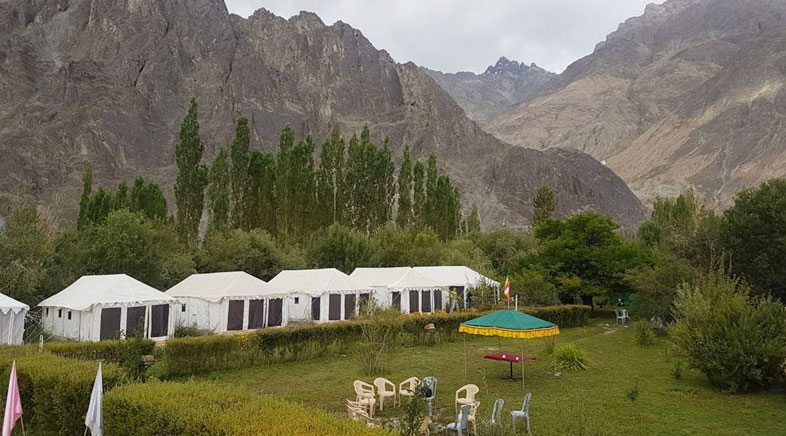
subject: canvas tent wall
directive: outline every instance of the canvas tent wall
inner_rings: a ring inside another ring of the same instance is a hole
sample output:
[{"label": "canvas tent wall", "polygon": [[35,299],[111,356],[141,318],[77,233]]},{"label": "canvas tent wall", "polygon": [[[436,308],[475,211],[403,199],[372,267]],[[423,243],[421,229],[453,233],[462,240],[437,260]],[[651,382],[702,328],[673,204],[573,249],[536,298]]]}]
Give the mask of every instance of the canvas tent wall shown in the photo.
[{"label": "canvas tent wall", "polygon": [[171,336],[174,329],[174,313],[177,303],[176,299],[124,274],[84,276],[57,294],[46,299],[37,305],[42,308],[43,327],[54,336],[82,341],[96,341],[129,335],[138,330],[146,337],[156,340],[161,340]]},{"label": "canvas tent wall", "polygon": [[451,289],[455,289],[461,301],[463,301],[464,307],[468,307],[468,291],[485,285],[495,289],[498,294],[500,287],[500,283],[465,266],[418,266],[413,269],[433,279],[442,286]]},{"label": "canvas tent wall", "polygon": [[409,313],[418,312],[429,313],[435,310],[444,310],[447,303],[447,287],[441,285],[434,280],[416,271],[410,267],[390,267],[388,268],[358,268],[349,276],[359,283],[373,288],[375,297],[379,304],[384,307],[399,307],[402,313]]},{"label": "canvas tent wall", "polygon": [[0,293],[0,345],[19,345],[23,343],[25,316],[29,310],[29,306]]},{"label": "canvas tent wall", "polygon": [[284,270],[268,282],[270,292],[278,294],[287,294],[288,313],[291,320],[325,322],[348,319],[357,314],[364,299],[370,299],[372,289],[357,283],[344,273],[334,268],[326,269],[294,270]]},{"label": "canvas tent wall", "polygon": [[288,319],[283,295],[272,295],[266,282],[242,271],[193,274],[165,292],[179,300],[180,304],[176,311],[176,325],[193,326],[219,334],[227,331],[250,330],[271,327],[285,326]]}]

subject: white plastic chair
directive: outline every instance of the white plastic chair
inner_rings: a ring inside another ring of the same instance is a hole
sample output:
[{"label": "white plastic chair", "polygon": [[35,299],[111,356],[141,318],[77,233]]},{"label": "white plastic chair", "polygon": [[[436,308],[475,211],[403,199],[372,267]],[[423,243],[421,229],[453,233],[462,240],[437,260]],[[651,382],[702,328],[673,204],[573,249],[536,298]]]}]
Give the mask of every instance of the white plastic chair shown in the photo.
[{"label": "white plastic chair", "polygon": [[458,410],[456,417],[456,421],[451,423],[447,424],[446,429],[446,436],[451,431],[456,432],[458,436],[462,436],[464,430],[468,430],[467,424],[470,412],[470,405],[464,405]]},{"label": "white plastic chair", "polygon": [[367,420],[371,420],[372,418],[367,409],[368,403],[364,404],[360,402],[354,401],[347,399],[346,404],[348,415],[354,420],[359,420],[360,417]]},{"label": "white plastic chair", "polygon": [[513,426],[514,434],[516,430],[516,420],[520,418],[526,419],[526,424],[527,432],[531,434],[530,423],[529,404],[531,397],[532,393],[527,393],[525,396],[522,407],[521,411],[511,411],[511,417]]},{"label": "white plastic chair", "polygon": [[[384,407],[384,402],[385,398],[392,398],[395,406],[397,397],[396,392],[395,385],[390,381],[384,378],[375,378],[374,383],[379,401],[380,407],[380,411],[382,411]],[[386,389],[390,386],[390,390]]]},{"label": "white plastic chair", "polygon": [[504,399],[497,399],[494,403],[492,413],[490,419],[485,422],[491,425],[496,425],[500,424],[501,420],[501,415],[504,405]]},{"label": "white plastic chair", "polygon": [[[475,397],[479,390],[478,386],[473,384],[469,384],[460,388],[456,391],[455,398],[455,407],[454,409],[457,413],[459,405],[471,405],[476,402]],[[460,394],[464,393],[463,398]]]},{"label": "white plastic chair", "polygon": [[373,417],[374,410],[376,402],[375,397],[375,393],[374,386],[364,382],[360,380],[355,380],[353,384],[356,395],[356,402],[368,407],[369,415]]},{"label": "white plastic chair", "polygon": [[437,387],[437,378],[430,376],[424,378],[422,382],[422,387],[424,394],[424,399],[428,405],[429,411],[428,415],[431,416],[433,415],[433,403],[435,399]]},{"label": "white plastic chair", "polygon": [[621,312],[616,310],[615,311],[616,318],[615,323],[615,324],[621,322],[623,326],[627,323],[625,322],[630,320],[630,318],[626,309],[622,309]]},{"label": "white plastic chair", "polygon": [[470,409],[468,417],[468,422],[472,424],[473,428],[473,432],[476,436],[478,434],[477,429],[477,412],[481,402],[477,401],[469,405]]},{"label": "white plastic chair", "polygon": [[417,387],[420,383],[420,379],[416,377],[411,377],[399,383],[398,394],[399,398],[398,401],[401,405],[401,396],[412,397],[415,395]]}]

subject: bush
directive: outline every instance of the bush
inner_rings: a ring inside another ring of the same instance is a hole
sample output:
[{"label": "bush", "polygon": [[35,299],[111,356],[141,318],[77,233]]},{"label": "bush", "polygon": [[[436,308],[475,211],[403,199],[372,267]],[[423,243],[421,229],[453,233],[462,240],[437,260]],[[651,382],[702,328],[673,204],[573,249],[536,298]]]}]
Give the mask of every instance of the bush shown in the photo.
[{"label": "bush", "polygon": [[573,343],[569,343],[558,347],[554,350],[554,360],[553,367],[555,371],[578,370],[587,370],[587,359],[585,351]]},{"label": "bush", "polygon": [[208,333],[202,330],[201,330],[195,326],[177,325],[173,333],[173,338],[177,338],[194,337],[203,336]]},{"label": "bush", "polygon": [[386,435],[384,431],[371,429],[360,423],[336,417],[325,412],[304,407],[272,398],[255,398],[243,390],[226,388],[203,382],[165,383],[136,384],[120,387],[108,393],[104,398],[105,433],[114,436],[149,436],[170,435],[193,436],[254,436],[262,434],[269,436],[297,436],[314,435],[337,436]]},{"label": "bush", "polygon": [[567,328],[583,326],[587,324],[592,310],[590,306],[574,305],[557,305],[555,306],[549,306],[530,308],[521,308],[520,311],[555,324],[562,328]]},{"label": "bush", "polygon": [[519,303],[529,306],[542,306],[559,305],[560,302],[558,297],[556,288],[552,282],[547,278],[546,273],[530,269],[525,269],[511,278],[511,282],[516,284],[516,288],[515,292],[519,297]]},{"label": "bush", "polygon": [[655,339],[654,331],[650,322],[641,320],[643,321],[638,321],[633,324],[634,332],[634,342],[639,345],[644,346],[648,346],[653,344]]},{"label": "bush", "polygon": [[140,379],[144,377],[145,368],[141,360],[142,356],[154,354],[155,342],[151,340],[137,337],[123,340],[108,340],[96,342],[64,342],[45,344],[44,349],[53,354],[64,357],[84,360],[112,362],[120,365],[132,379]]},{"label": "bush", "polygon": [[671,333],[674,342],[686,356],[688,364],[704,373],[713,384],[727,391],[732,392],[769,387],[782,377],[782,365],[786,356],[786,307],[769,297],[751,297],[748,286],[720,272],[713,272],[698,280],[694,285],[681,287],[675,307],[675,322],[672,326]]},{"label": "bush", "polygon": [[[12,360],[16,360],[19,389],[22,400],[27,424],[41,432],[49,431],[61,434],[82,434],[84,427],[84,420],[97,370],[97,363],[69,359],[46,353],[32,352],[33,347],[23,347],[29,350],[16,349],[21,354],[0,353],[0,392],[7,392]],[[103,366],[103,385],[105,389],[111,389],[125,378],[123,371],[116,365],[106,362]]]}]

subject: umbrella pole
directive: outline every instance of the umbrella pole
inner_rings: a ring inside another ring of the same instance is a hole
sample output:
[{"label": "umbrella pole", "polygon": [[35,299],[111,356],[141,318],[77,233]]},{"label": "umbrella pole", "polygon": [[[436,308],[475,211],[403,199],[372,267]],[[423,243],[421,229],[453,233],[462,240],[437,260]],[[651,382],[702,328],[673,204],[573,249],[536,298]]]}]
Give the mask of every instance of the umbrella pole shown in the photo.
[{"label": "umbrella pole", "polygon": [[465,358],[464,377],[464,381],[466,384],[467,380],[467,364],[468,366],[467,359],[467,352],[466,339],[466,335],[464,335],[464,350]]},{"label": "umbrella pole", "polygon": [[525,391],[526,389],[524,381],[524,360],[525,362],[524,355],[524,343],[523,340],[521,345],[522,347],[521,359],[522,379],[522,386]]}]

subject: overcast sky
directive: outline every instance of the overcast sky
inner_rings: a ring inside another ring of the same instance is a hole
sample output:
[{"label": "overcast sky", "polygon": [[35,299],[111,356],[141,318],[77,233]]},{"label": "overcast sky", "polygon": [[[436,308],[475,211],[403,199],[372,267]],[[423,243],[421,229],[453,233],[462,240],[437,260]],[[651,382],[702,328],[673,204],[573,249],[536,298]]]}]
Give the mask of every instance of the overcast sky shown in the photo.
[{"label": "overcast sky", "polygon": [[642,14],[646,4],[663,0],[226,0],[229,10],[244,17],[263,7],[278,15],[288,18],[302,10],[316,12],[327,25],[341,20],[360,30],[379,49],[386,49],[398,63],[412,61],[419,65],[446,72],[465,71],[481,72],[501,56],[527,63],[535,63],[551,71],[560,72],[573,61],[592,52],[595,45],[627,18]]}]

